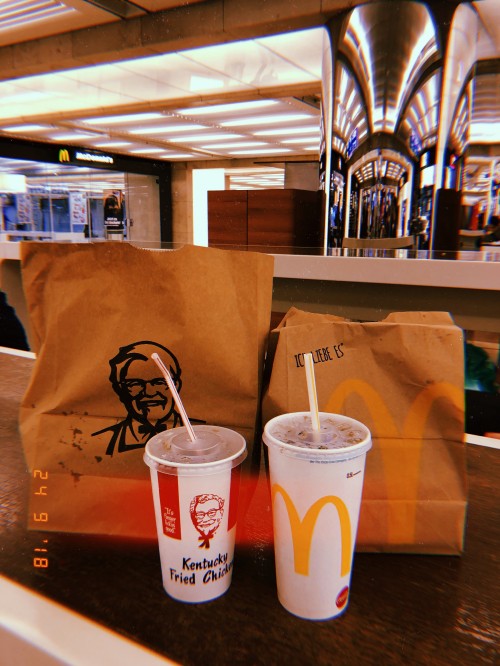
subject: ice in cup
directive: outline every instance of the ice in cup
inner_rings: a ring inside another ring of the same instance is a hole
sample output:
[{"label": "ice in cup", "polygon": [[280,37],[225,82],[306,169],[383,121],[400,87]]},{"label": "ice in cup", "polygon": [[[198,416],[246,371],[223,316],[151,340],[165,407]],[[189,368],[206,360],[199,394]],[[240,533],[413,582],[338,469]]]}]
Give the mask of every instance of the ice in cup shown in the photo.
[{"label": "ice in cup", "polygon": [[275,561],[278,599],[285,609],[302,618],[317,620],[333,618],[346,610],[349,596],[352,563],[362,492],[366,453],[371,447],[371,435],[367,427],[354,419],[341,415],[319,412],[320,431],[312,429],[311,412],[296,412],[275,417],[265,425],[263,439],[268,448],[273,515]]},{"label": "ice in cup", "polygon": [[232,575],[239,486],[239,466],[246,457],[246,442],[239,433],[223,427],[200,425],[192,427],[197,438],[193,442],[185,426],[165,431],[151,438],[146,445],[144,460],[150,469],[163,582],[164,587],[169,596],[180,601],[194,603],[210,601],[224,594],[229,588]]}]

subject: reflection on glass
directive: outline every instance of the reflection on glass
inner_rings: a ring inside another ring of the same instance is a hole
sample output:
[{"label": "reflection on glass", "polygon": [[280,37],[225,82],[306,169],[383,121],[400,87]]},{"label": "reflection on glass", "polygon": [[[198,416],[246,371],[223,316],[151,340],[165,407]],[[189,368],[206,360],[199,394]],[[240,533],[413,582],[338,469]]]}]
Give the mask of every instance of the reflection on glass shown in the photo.
[{"label": "reflection on glass", "polygon": [[[324,89],[333,88],[332,128],[323,125],[325,151],[330,151],[330,161],[322,156],[321,167],[330,163],[330,172],[321,174],[327,197],[328,249],[343,247],[346,238],[377,239],[413,236],[417,250],[439,250],[478,249],[498,225],[500,164],[498,112],[500,108],[500,62],[497,45],[487,30],[488,19],[498,15],[494,0],[456,6],[451,3],[429,4],[409,0],[375,2],[361,5],[329,23],[334,68]],[[471,232],[478,232],[471,247],[465,241]]]}]

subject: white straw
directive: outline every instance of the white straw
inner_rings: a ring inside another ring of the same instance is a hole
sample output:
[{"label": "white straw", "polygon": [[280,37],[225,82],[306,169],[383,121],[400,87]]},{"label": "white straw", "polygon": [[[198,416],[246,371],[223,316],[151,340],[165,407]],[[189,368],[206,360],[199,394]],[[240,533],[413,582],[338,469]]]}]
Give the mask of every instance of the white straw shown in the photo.
[{"label": "white straw", "polygon": [[196,441],[196,435],[189,421],[188,417],[176,388],[169,371],[157,353],[153,353],[151,357],[159,367],[173,396],[175,404],[180,413],[183,423],[187,430],[190,438],[192,442]]},{"label": "white straw", "polygon": [[320,432],[320,424],[318,404],[314,370],[314,365],[311,353],[305,353],[304,357],[306,376],[308,393],[312,424],[313,431]]}]

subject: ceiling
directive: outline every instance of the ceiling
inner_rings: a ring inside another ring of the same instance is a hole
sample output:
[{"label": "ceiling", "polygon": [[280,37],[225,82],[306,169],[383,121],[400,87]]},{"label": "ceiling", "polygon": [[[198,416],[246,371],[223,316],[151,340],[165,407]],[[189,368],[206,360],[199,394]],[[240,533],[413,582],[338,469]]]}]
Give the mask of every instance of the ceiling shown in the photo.
[{"label": "ceiling", "polygon": [[[0,82],[0,134],[129,154],[142,157],[169,160],[228,158],[248,156],[317,155],[319,143],[319,105],[314,94],[320,94],[322,28],[302,32],[143,58]],[[215,95],[233,101],[225,104],[203,103]],[[279,97],[271,93],[278,87],[281,93]]]},{"label": "ceiling", "polygon": [[[181,161],[258,159],[265,162],[270,159],[317,160],[319,155],[320,127],[321,55],[324,31],[320,28],[228,44],[26,77],[0,82],[0,136],[84,147],[89,149],[158,160]],[[95,8],[85,2],[72,1],[79,11],[63,14],[68,27],[81,24],[84,16],[90,25],[99,20]],[[0,170],[34,175],[44,167],[31,163],[0,160]],[[283,187],[283,168],[261,167],[262,186]],[[38,21],[39,35],[50,35],[50,25],[55,31],[59,18]],[[10,39],[25,37],[35,24],[8,30]],[[173,2],[149,0],[147,10],[172,7]],[[248,183],[259,186],[255,169],[249,176]],[[235,172],[234,186],[243,185],[241,172]],[[117,20],[106,13],[106,20]],[[0,36],[3,16],[0,12]]]},{"label": "ceiling", "polygon": [[[0,81],[0,136],[84,147],[90,149],[154,159],[191,162],[251,160],[269,164],[267,171],[276,179],[276,164],[292,160],[315,160],[319,159],[321,76],[324,28],[316,28],[266,37]],[[384,2],[356,7],[340,47],[346,59],[339,66],[335,94],[337,99],[333,144],[344,155],[351,135],[356,130],[358,143],[369,132],[398,130],[408,144],[412,132],[423,149],[436,142],[439,81],[435,73],[422,80],[418,96],[407,97],[424,66],[431,68],[437,56],[436,38],[424,3],[402,4],[397,14],[387,10],[396,3]],[[46,0],[42,5],[32,0],[13,0],[0,4],[0,46],[138,16],[191,3],[177,0],[141,0],[132,3],[125,0]],[[482,79],[472,92],[472,112],[466,117],[473,122],[472,133],[486,143],[500,140],[492,135],[500,108],[498,73]],[[480,16],[489,39],[500,54],[500,1],[483,0],[472,3]],[[10,162],[0,170],[36,170],[37,166]],[[278,169],[281,175],[275,182],[282,186],[282,169]]]}]

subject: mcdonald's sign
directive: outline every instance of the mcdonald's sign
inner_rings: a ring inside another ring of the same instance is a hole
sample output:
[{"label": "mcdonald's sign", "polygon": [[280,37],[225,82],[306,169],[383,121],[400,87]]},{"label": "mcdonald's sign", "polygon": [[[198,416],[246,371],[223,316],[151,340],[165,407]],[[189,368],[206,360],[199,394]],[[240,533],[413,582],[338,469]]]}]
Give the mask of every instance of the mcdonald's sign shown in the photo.
[{"label": "mcdonald's sign", "polygon": [[344,502],[338,497],[331,495],[322,497],[316,500],[309,508],[301,521],[297,510],[291,498],[280,484],[272,484],[272,500],[273,506],[278,494],[282,497],[289,518],[292,537],[294,557],[294,569],[297,574],[308,576],[309,572],[310,553],[315,526],[321,512],[329,504],[336,508],[340,523],[341,533],[341,576],[349,575],[353,548],[351,523],[348,510]]},{"label": "mcdonald's sign", "polygon": [[70,160],[70,157],[68,149],[60,149],[59,152],[59,162],[63,163],[68,162],[69,164]]}]

